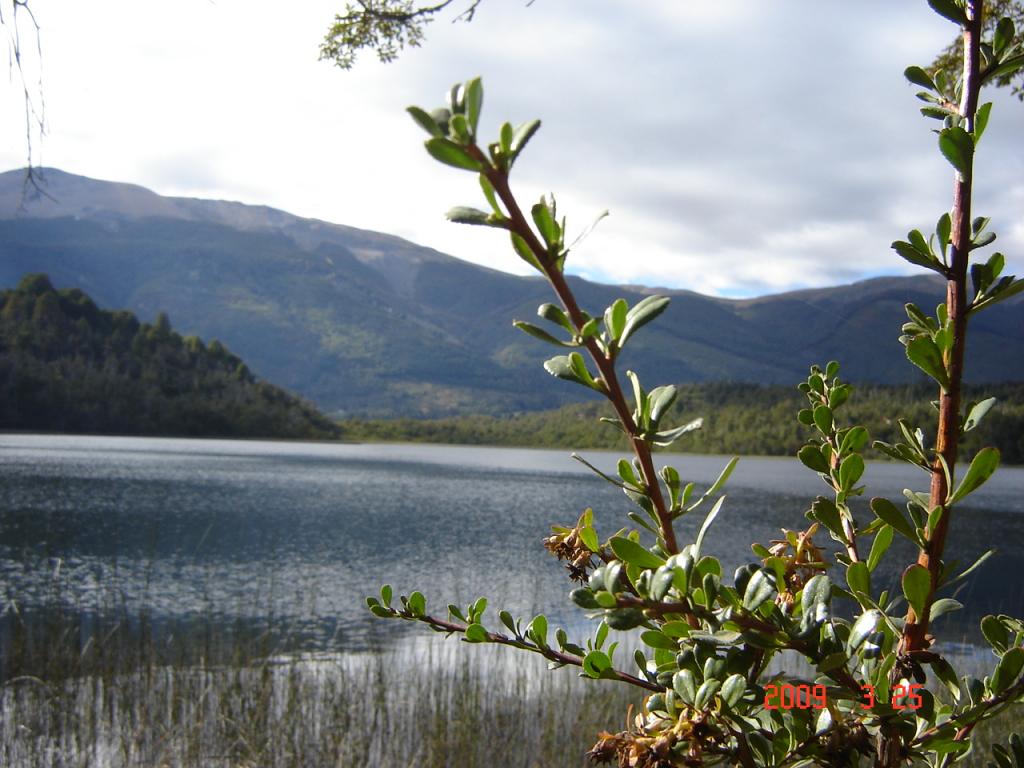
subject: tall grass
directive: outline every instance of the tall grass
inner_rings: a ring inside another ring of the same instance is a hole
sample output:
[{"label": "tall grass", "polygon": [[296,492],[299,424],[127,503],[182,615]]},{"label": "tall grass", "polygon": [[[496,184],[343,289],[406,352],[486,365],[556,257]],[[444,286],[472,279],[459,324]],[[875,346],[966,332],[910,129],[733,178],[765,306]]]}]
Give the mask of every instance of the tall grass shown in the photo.
[{"label": "tall grass", "polygon": [[100,673],[54,681],[25,675],[7,680],[0,695],[0,764],[13,767],[128,766],[236,767],[403,766],[482,768],[585,765],[584,754],[599,729],[621,727],[627,707],[639,699],[633,692],[612,684],[587,686],[568,670],[549,672],[533,658],[518,658],[495,648],[452,649],[431,641],[387,652],[338,655],[271,657],[251,663],[181,666],[146,665],[130,673]]},{"label": "tall grass", "polygon": [[[470,648],[454,639],[416,634],[364,644],[384,650],[310,653],[308,638],[273,617],[230,621],[212,612],[170,622],[155,618],[153,609],[129,609],[108,583],[88,606],[77,604],[59,567],[42,571],[43,589],[31,606],[22,607],[7,593],[0,616],[0,766],[7,768],[122,768],[142,766],[189,768],[314,768],[337,766],[485,767],[581,766],[598,730],[622,729],[628,707],[641,701],[637,691],[612,684],[587,685],[568,669],[548,671],[543,660],[490,646]],[[244,606],[246,615],[258,616],[258,606]]]},{"label": "tall grass", "polygon": [[[588,765],[584,756],[600,730],[621,730],[630,706],[640,704],[640,693],[623,685],[578,680],[573,669],[547,671],[539,658],[492,646],[468,647],[454,639],[414,634],[382,651],[326,653],[302,652],[303,639],[275,620],[225,622],[222,616],[203,615],[171,625],[154,621],[147,609],[133,615],[106,599],[106,610],[89,612],[70,603],[56,582],[45,603],[20,613],[12,602],[0,619],[0,766],[15,768],[123,768],[145,766],[184,768],[317,768],[333,766],[408,766],[414,768],[523,768]],[[1024,729],[1024,711],[1017,710],[979,728],[975,751],[962,765],[984,766],[992,740],[1005,741],[1008,732]],[[989,659],[968,653],[968,669],[983,675]],[[619,651],[619,664],[628,665],[629,653]]]}]

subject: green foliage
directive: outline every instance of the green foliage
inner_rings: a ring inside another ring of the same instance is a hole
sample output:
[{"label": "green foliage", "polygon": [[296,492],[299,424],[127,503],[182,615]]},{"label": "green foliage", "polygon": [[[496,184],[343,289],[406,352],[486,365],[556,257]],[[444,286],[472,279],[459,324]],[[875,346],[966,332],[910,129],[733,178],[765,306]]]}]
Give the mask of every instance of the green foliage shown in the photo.
[{"label": "green foliage", "polygon": [[[589,509],[571,526],[556,526],[544,546],[567,565],[570,579],[580,584],[570,596],[598,625],[592,637],[575,643],[540,615],[526,625],[500,610],[500,627],[488,622],[486,600],[433,613],[419,591],[394,600],[389,587],[366,603],[379,617],[416,621],[469,642],[506,645],[540,655],[553,667],[574,666],[587,678],[625,683],[649,691],[639,715],[620,733],[602,733],[588,755],[595,761],[647,768],[706,765],[789,766],[874,764],[878,768],[910,764],[946,766],[970,751],[973,727],[1024,698],[1024,622],[1010,617],[985,617],[981,627],[997,658],[991,675],[962,684],[928,631],[931,619],[962,606],[939,592],[968,575],[977,564],[955,578],[944,562],[949,526],[959,504],[992,475],[1000,459],[996,448],[981,448],[957,483],[960,438],[991,406],[961,402],[967,314],[983,308],[984,298],[969,304],[965,295],[970,253],[984,244],[985,220],[970,221],[977,97],[986,74],[978,69],[979,3],[929,0],[934,10],[962,26],[970,63],[950,102],[968,105],[944,118],[939,149],[956,170],[955,209],[937,222],[938,251],[917,229],[892,247],[902,256],[947,278],[949,299],[931,317],[909,303],[902,339],[909,360],[934,380],[940,389],[935,440],[904,417],[893,442],[875,441],[876,448],[929,474],[929,494],[905,489],[907,515],[888,499],[872,499],[876,520],[857,521],[849,501],[865,492],[862,480],[869,430],[844,420],[852,391],[835,362],[813,367],[798,388],[806,401],[796,416],[808,436],[797,456],[829,489],[809,504],[807,529],[783,531],[778,541],[751,544],[755,559],[728,576],[704,545],[707,532],[723,513],[725,497],[718,495],[736,460],[727,465],[719,482],[691,505],[678,467],[656,469],[652,448],[671,444],[701,424],[665,425],[679,391],[671,384],[646,389],[635,372],[626,370],[629,388],[620,381],[615,360],[633,332],[653,320],[669,303],[666,297],[650,297],[631,309],[618,299],[595,315],[582,309],[564,275],[566,219],[557,217],[554,199],[542,198],[527,217],[510,189],[509,176],[516,158],[508,127],[485,154],[476,141],[465,96],[479,81],[452,88],[447,123],[425,143],[431,155],[449,165],[478,172],[492,215],[466,217],[472,223],[510,231],[515,251],[549,282],[562,307],[544,305],[538,310],[566,339],[524,328],[534,338],[580,348],[544,363],[550,374],[598,392],[607,399],[615,415],[606,419],[626,436],[633,456],[619,460],[615,477],[590,467],[637,506],[627,517],[638,527],[598,533]],[[896,532],[913,542],[916,558],[904,567],[898,595],[880,589],[871,576],[889,553]],[[675,522],[717,495],[691,542],[678,538]],[[615,656],[621,643],[609,640],[611,631],[636,635],[632,664]],[[944,96],[944,80],[911,68],[907,76]],[[840,545],[832,564],[813,539],[823,529]],[[768,670],[797,658],[811,671],[806,678]],[[930,679],[945,684],[950,696],[942,699],[924,686]],[[990,41],[994,65],[1011,43]],[[1009,276],[1000,291],[1012,291],[1020,282]],[[975,296],[985,297],[985,273]]]},{"label": "green foliage", "polygon": [[131,313],[103,311],[80,289],[55,290],[45,274],[26,275],[15,290],[0,293],[0,429],[118,434],[310,438],[337,437],[339,429],[312,407],[284,391],[254,377],[243,361],[214,339],[208,346],[195,336],[183,338],[172,330],[167,314],[160,312],[154,325],[142,324]]},{"label": "green foliage", "polygon": [[[424,39],[424,28],[435,15],[452,4],[453,0],[444,0],[424,6],[415,6],[411,0],[360,0],[355,3],[346,3],[344,13],[336,15],[321,45],[320,58],[333,62],[343,69],[351,69],[360,50],[369,49],[375,51],[380,61],[391,62],[405,47],[418,47]],[[456,18],[471,21],[480,0],[466,0],[466,5]]]},{"label": "green foliage", "polygon": [[[375,420],[351,419],[340,423],[346,438],[359,441],[408,442],[588,449],[628,449],[628,438],[619,430],[610,429],[598,419],[614,417],[614,411],[607,403],[572,404],[553,410],[502,416],[475,415],[435,419],[400,418]],[[728,383],[676,385],[677,397],[664,418],[677,423],[694,413],[706,414],[701,428],[689,435],[683,448],[692,453],[794,456],[804,444],[806,434],[794,415],[803,404],[803,396],[791,387]],[[964,397],[973,404],[965,423],[961,452],[968,460],[987,444],[1000,450],[1003,464],[1024,464],[1024,384],[1006,384],[964,388]],[[901,412],[910,423],[920,424],[924,431],[934,433],[938,415],[929,401],[935,394],[925,385],[901,386],[857,385],[857,396],[843,406],[849,422],[865,426],[868,433],[884,443],[896,442],[902,434],[891,414]],[[994,405],[998,418],[980,419]],[[888,458],[887,454],[871,450],[869,459]]]},{"label": "green foliage", "polygon": [[[1021,46],[1018,31],[1024,28],[1024,4],[1019,0],[984,0],[983,29],[986,39],[981,48],[986,83],[1011,88],[1013,93],[1024,101],[1024,50]],[[953,95],[951,87],[963,73],[963,44],[959,37],[951,42],[929,67],[935,75],[935,80],[944,83],[941,89],[917,79],[910,80],[933,91],[940,91]],[[944,0],[944,11],[933,5],[941,15],[962,17],[964,11],[952,0]]]}]

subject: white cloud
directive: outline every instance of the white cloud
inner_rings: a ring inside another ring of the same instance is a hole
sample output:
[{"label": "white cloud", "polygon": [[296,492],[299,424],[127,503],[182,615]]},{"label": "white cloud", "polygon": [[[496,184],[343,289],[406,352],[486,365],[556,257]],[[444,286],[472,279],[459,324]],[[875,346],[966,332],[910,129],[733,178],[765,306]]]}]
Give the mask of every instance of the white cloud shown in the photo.
[{"label": "white cloud", "polygon": [[[571,269],[594,278],[739,295],[833,283],[869,274],[906,272],[887,246],[910,228],[925,226],[950,204],[950,172],[899,73],[908,63],[924,62],[948,40],[952,28],[921,7],[875,0],[854,4],[769,4],[738,0],[711,4],[593,0],[581,4],[485,2],[472,24],[435,22],[424,45],[385,67],[365,53],[350,73],[316,61],[318,42],[342,0],[317,0],[283,6],[260,0],[164,4],[117,0],[99,5],[53,0],[40,7],[50,133],[41,147],[42,161],[75,173],[138,183],[165,194],[217,197],[283,208],[294,213],[392,233],[482,264],[522,273],[501,234],[451,225],[442,216],[454,204],[480,204],[473,176],[439,166],[422,151],[420,132],[402,111],[410,102],[434,107],[452,81],[481,73],[488,88],[483,131],[495,131],[499,120],[543,117],[545,125],[515,171],[515,187],[526,201],[553,187],[572,226],[580,228],[605,207],[613,214],[570,258]],[[1013,269],[1023,270],[1024,233],[1021,229],[1024,107],[1001,93],[979,156],[978,210],[992,215]],[[0,168],[23,165],[25,128],[18,90],[0,87]]]}]

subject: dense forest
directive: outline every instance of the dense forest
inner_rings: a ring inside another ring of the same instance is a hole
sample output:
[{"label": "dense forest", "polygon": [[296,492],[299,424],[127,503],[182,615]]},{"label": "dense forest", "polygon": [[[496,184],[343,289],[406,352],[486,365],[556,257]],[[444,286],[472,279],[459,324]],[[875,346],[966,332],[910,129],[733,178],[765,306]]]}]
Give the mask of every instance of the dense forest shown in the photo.
[{"label": "dense forest", "polygon": [[80,289],[55,290],[45,274],[30,274],[13,290],[0,292],[0,429],[138,435],[304,438],[337,437],[339,429],[310,405],[283,390],[255,377],[241,360],[216,340],[206,344],[195,336],[183,337],[172,330],[166,314],[159,315],[154,325],[142,323],[129,311],[103,311]]},{"label": "dense forest", "polygon": [[[465,416],[437,419],[348,420],[337,426],[308,403],[254,376],[242,360],[215,340],[207,344],[194,336],[183,337],[172,330],[165,313],[153,324],[140,323],[130,311],[103,311],[80,289],[55,290],[44,274],[27,275],[15,290],[0,292],[0,429],[115,434],[349,439],[571,448],[627,448],[618,430],[597,420],[611,415],[601,403],[570,404],[559,409],[503,416]],[[809,433],[795,418],[804,397],[793,387],[719,383],[683,385],[672,419],[679,423],[703,416],[705,426],[676,445],[678,451],[756,455],[794,455]],[[848,420],[867,426],[875,440],[895,441],[899,432],[894,413],[933,433],[936,413],[929,403],[935,394],[925,385],[892,386],[858,385],[846,408]],[[994,384],[967,389],[967,399],[995,396],[999,403],[978,429],[966,434],[965,449],[968,456],[987,443],[1001,448],[1004,463],[1024,464],[1024,384]]]},{"label": "dense forest", "polygon": [[[665,423],[683,423],[702,416],[703,428],[686,436],[673,447],[676,451],[749,455],[794,455],[809,436],[811,431],[796,420],[796,413],[807,401],[795,387],[736,384],[683,385],[671,419]],[[508,417],[472,416],[430,420],[353,420],[342,423],[347,439],[572,448],[627,448],[623,435],[613,426],[597,421],[600,416],[613,416],[609,408],[600,402],[565,406],[557,410],[520,414]],[[873,439],[895,442],[899,435],[898,416],[923,429],[926,434],[935,434],[936,410],[929,404],[936,394],[927,385],[889,386],[858,385],[844,408],[844,419],[867,427]],[[1024,464],[1024,384],[994,384],[966,388],[965,398],[975,401],[995,395],[998,403],[977,429],[967,433],[962,444],[968,457],[985,445],[994,445],[1001,450],[1004,463]],[[884,459],[884,455],[870,450],[869,457]]]}]

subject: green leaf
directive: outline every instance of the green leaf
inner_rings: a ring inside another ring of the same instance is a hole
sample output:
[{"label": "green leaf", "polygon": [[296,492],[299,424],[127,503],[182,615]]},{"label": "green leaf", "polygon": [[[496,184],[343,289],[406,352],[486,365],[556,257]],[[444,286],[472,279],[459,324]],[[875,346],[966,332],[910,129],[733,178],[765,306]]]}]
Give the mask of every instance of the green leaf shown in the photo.
[{"label": "green leaf", "polygon": [[956,170],[963,174],[969,173],[972,164],[974,148],[973,140],[970,134],[960,126],[942,129],[939,135],[939,147],[941,152]]},{"label": "green leaf", "polygon": [[533,337],[550,344],[563,347],[571,347],[576,345],[560,340],[542,329],[529,323],[516,320],[511,324],[515,327]]},{"label": "green leaf", "polygon": [[[570,598],[573,603],[578,606],[585,609],[596,609],[600,606],[595,597],[593,592],[589,589],[581,587],[570,591]],[[510,628],[513,632],[515,628]]]},{"label": "green leaf", "polygon": [[426,608],[426,603],[424,595],[417,591],[413,591],[408,598],[408,608],[414,615],[419,616],[424,615]]},{"label": "green leaf", "polygon": [[538,307],[537,312],[538,316],[564,328],[566,330],[571,333],[575,332],[574,328],[570,320],[566,314],[561,308],[549,303],[544,303]]},{"label": "green leaf", "polygon": [[595,679],[599,678],[607,671],[611,670],[612,666],[610,659],[603,651],[593,650],[584,657],[582,667],[584,672],[587,676]]},{"label": "green leaf", "polygon": [[719,498],[706,517],[699,530],[693,546],[693,555],[694,560],[700,560],[700,555],[704,539],[707,533],[718,514],[726,498],[724,495]]},{"label": "green leaf", "polygon": [[993,649],[1002,654],[1009,646],[1011,642],[1011,637],[1008,629],[996,616],[988,615],[981,620],[980,627],[983,635]]},{"label": "green leaf", "polygon": [[542,238],[546,245],[550,247],[557,245],[560,239],[559,227],[553,215],[552,208],[543,196],[539,203],[535,204],[531,209],[532,217]]},{"label": "green leaf", "polygon": [[942,270],[943,266],[928,254],[922,254],[908,242],[904,241],[893,241],[891,246],[900,256],[909,262],[914,264],[938,271]]},{"label": "green leaf", "polygon": [[946,118],[956,114],[954,110],[948,108],[935,106],[926,106],[919,109],[923,116],[944,121]]},{"label": "green leaf", "polygon": [[975,428],[992,407],[996,404],[997,400],[995,397],[990,397],[971,406],[964,422],[963,431],[967,432]]},{"label": "green leaf", "polygon": [[609,336],[612,341],[618,341],[624,331],[628,309],[628,304],[624,299],[618,298],[605,310],[604,317],[605,326]]},{"label": "green leaf", "polygon": [[470,225],[485,226],[494,226],[496,222],[492,215],[484,211],[470,207],[458,206],[450,209],[446,214],[446,218],[451,222]]},{"label": "green leaf", "polygon": [[951,598],[941,598],[933,603],[929,612],[929,621],[933,621],[941,616],[954,611],[959,610],[964,606],[958,601]]},{"label": "green leaf", "polygon": [[986,232],[973,239],[971,243],[971,248],[976,249],[985,247],[993,242],[997,239],[997,235],[993,232]]},{"label": "green leaf", "polygon": [[841,541],[845,541],[845,535],[843,531],[841,518],[838,510],[834,502],[820,495],[812,504],[810,511],[808,516],[822,525]]},{"label": "green leaf", "polygon": [[995,554],[995,549],[989,549],[979,556],[971,566],[954,578],[944,583],[943,586],[948,587],[954,584],[962,581],[982,565]]},{"label": "green leaf", "polygon": [[848,493],[854,486],[863,474],[865,467],[863,458],[858,454],[854,453],[845,458],[840,465],[838,474],[840,487],[843,491]]},{"label": "green leaf", "polygon": [[932,339],[926,336],[917,336],[909,341],[906,347],[906,354],[909,360],[937,382],[947,392],[949,388],[949,379],[941,353],[938,347]]},{"label": "green leaf", "polygon": [[959,702],[961,695],[960,684],[955,671],[951,665],[943,658],[939,657],[931,662],[932,669],[938,679],[946,686],[955,702]]},{"label": "green leaf", "polygon": [[807,467],[816,472],[824,474],[828,474],[830,470],[828,463],[825,459],[819,447],[815,445],[805,445],[799,450],[798,455],[799,460]]},{"label": "green leaf", "polygon": [[849,654],[855,653],[863,644],[870,634],[874,632],[877,626],[882,619],[882,613],[876,609],[871,609],[861,614],[851,627],[849,637],[847,641],[847,650]]},{"label": "green leaf", "polygon": [[991,685],[993,692],[1000,693],[1016,682],[1024,668],[1024,647],[1014,647],[1005,652],[996,667],[992,676]]},{"label": "green leaf", "polygon": [[987,126],[992,107],[992,103],[988,102],[978,107],[975,118],[974,136],[973,137],[975,145],[979,142]]},{"label": "green leaf", "polygon": [[[823,708],[817,717],[815,723],[815,730],[814,735],[819,736],[828,732],[833,727],[833,719],[831,710],[827,708]],[[807,765],[813,765],[813,762],[812,762]]]},{"label": "green leaf", "polygon": [[936,86],[930,75],[922,68],[918,66],[910,66],[905,69],[904,75],[907,80],[912,83],[929,89],[933,91],[937,90]]},{"label": "green leaf", "polygon": [[691,634],[692,628],[686,622],[675,620],[667,622],[661,626],[661,631],[670,638],[678,638],[687,637]]},{"label": "green leaf", "polygon": [[1019,768],[1024,765],[1024,739],[1021,738],[1019,734],[1013,733],[1010,737],[1009,742]]},{"label": "green leaf", "polygon": [[950,497],[947,503],[952,504],[960,501],[987,481],[996,470],[1000,460],[1000,453],[997,448],[987,447],[979,451],[972,461],[966,474],[957,489]]},{"label": "green leaf", "polygon": [[951,218],[949,213],[943,213],[937,221],[936,231],[942,253],[945,255],[950,241],[951,233]]},{"label": "green leaf", "polygon": [[580,384],[597,391],[602,391],[600,384],[593,378],[587,369],[582,357],[577,351],[567,355],[557,356],[546,361],[543,366],[550,374],[558,378]]},{"label": "green leaf", "polygon": [[623,537],[613,537],[610,541],[611,547],[617,558],[626,563],[645,569],[657,568],[665,564],[665,560],[652,553],[638,543]]},{"label": "green leaf", "polygon": [[1019,70],[1024,69],[1024,54],[1009,57],[999,65],[987,71],[982,82],[988,82],[992,80],[1008,76]]},{"label": "green leaf", "polygon": [[750,578],[743,593],[743,607],[749,611],[754,611],[773,595],[775,591],[774,576],[767,573],[762,569],[757,569]]},{"label": "green leaf", "polygon": [[938,14],[951,21],[960,25],[966,24],[967,19],[961,7],[953,0],[928,0],[929,6]]},{"label": "green leaf", "polygon": [[514,232],[510,232],[510,236],[513,247],[519,257],[528,263],[538,271],[543,273],[544,271],[542,264],[537,258],[528,244],[521,236]]},{"label": "green leaf", "polygon": [[580,528],[579,533],[580,538],[584,544],[590,551],[595,553],[599,552],[600,548],[598,537],[595,530],[592,526],[588,525]]},{"label": "green leaf", "polygon": [[722,684],[720,680],[714,679],[706,679],[698,689],[694,701],[694,707],[699,710],[707,708],[711,703],[715,695]]},{"label": "green leaf", "polygon": [[894,536],[894,528],[889,525],[883,525],[879,530],[872,543],[871,551],[867,560],[867,567],[869,571],[874,572],[893,540]]},{"label": "green leaf", "polygon": [[672,682],[675,693],[688,705],[692,705],[696,698],[697,688],[695,674],[689,669],[684,669],[674,674]]},{"label": "green leaf", "polygon": [[632,464],[629,460],[622,458],[617,463],[617,472],[620,478],[626,483],[636,488],[640,488],[641,484],[637,477]]},{"label": "green leaf", "polygon": [[1024,279],[1013,280],[1012,278],[1005,278],[1000,281],[1001,287],[991,289],[988,294],[983,300],[976,303],[970,308],[972,313],[983,308],[987,307],[1016,295],[1024,291]]},{"label": "green leaf", "polygon": [[452,113],[459,114],[464,113],[464,97],[465,93],[463,83],[455,83],[449,90],[447,97],[448,106]]},{"label": "green leaf", "polygon": [[740,701],[746,690],[746,680],[742,674],[733,674],[723,683],[720,694],[722,701],[727,707],[732,708]]},{"label": "green leaf", "polygon": [[648,396],[650,404],[650,415],[649,417],[652,428],[656,428],[662,417],[675,401],[678,395],[678,389],[672,385],[658,387],[651,391]]},{"label": "green leaf", "polygon": [[440,137],[435,137],[428,140],[425,144],[428,153],[438,161],[456,168],[478,172],[483,171],[483,165],[470,154],[465,148],[446,138]]},{"label": "green leaf", "polygon": [[547,647],[547,638],[548,626],[546,617],[542,614],[538,614],[529,624],[526,631],[527,635],[532,639],[534,643],[540,647]]},{"label": "green leaf", "polygon": [[472,143],[472,137],[470,133],[468,123],[465,115],[460,113],[452,116],[449,124],[450,134],[453,140],[457,143],[464,146]]},{"label": "green leaf", "polygon": [[845,454],[862,451],[869,438],[869,433],[864,427],[856,426],[847,431],[840,445],[840,454]]},{"label": "green leaf", "polygon": [[539,129],[541,125],[541,120],[533,120],[521,124],[516,128],[510,139],[509,144],[511,159],[514,162],[530,140]]},{"label": "green leaf", "polygon": [[464,95],[465,113],[471,135],[475,137],[476,135],[483,102],[483,89],[480,77],[475,77],[467,82],[464,87]]},{"label": "green leaf", "polygon": [[651,599],[658,601],[663,601],[674,582],[674,569],[665,566],[661,566],[654,574],[651,580],[651,585],[649,591]]},{"label": "green leaf", "polygon": [[721,490],[728,480],[735,468],[739,460],[739,456],[733,456],[713,483],[694,504],[689,507],[688,511],[694,510],[706,500]]},{"label": "green leaf", "polygon": [[464,635],[465,642],[476,643],[488,642],[488,634],[484,626],[478,623],[471,623],[466,629]]},{"label": "green leaf", "polygon": [[847,570],[847,583],[853,593],[861,593],[870,597],[871,592],[870,583],[870,572],[868,566],[862,561],[858,561],[851,564]]},{"label": "green leaf", "polygon": [[547,360],[544,364],[544,368],[553,376],[567,380],[574,381],[578,381],[571,359],[568,355],[562,355]]},{"label": "green leaf", "polygon": [[645,438],[653,444],[657,446],[664,447],[669,446],[683,435],[701,428],[703,424],[703,418],[698,418],[682,426],[673,429],[657,432],[649,435]]},{"label": "green leaf", "polygon": [[[435,118],[424,110],[414,106],[410,106],[406,110],[418,125],[433,137],[443,138],[444,133]],[[448,121],[446,116],[445,122]]]},{"label": "green leaf", "polygon": [[915,229],[910,231],[908,234],[908,239],[912,246],[919,252],[931,256],[931,250],[928,243],[921,232]]},{"label": "green leaf", "polygon": [[831,409],[827,406],[822,404],[815,407],[813,411],[814,422],[817,428],[822,434],[827,435],[831,433],[834,422]]},{"label": "green leaf", "polygon": [[629,337],[639,329],[653,320],[665,310],[670,302],[669,297],[654,295],[644,298],[628,311],[625,324],[618,343],[620,348],[624,346]]},{"label": "green leaf", "polygon": [[496,217],[504,217],[498,202],[494,188],[486,176],[481,174],[478,178],[483,193],[487,201]]},{"label": "green leaf", "polygon": [[667,636],[660,631],[652,630],[642,632],[640,638],[642,642],[652,648],[668,650],[675,652],[679,650],[679,647],[675,640]]},{"label": "green leaf", "polygon": [[901,581],[904,595],[917,617],[923,617],[926,603],[931,591],[931,575],[926,567],[916,563],[911,565],[904,571]]},{"label": "green leaf", "polygon": [[993,51],[999,56],[1013,41],[1015,36],[1015,27],[1013,19],[1008,17],[1003,17],[998,21],[992,43]]},{"label": "green leaf", "polygon": [[831,596],[831,583],[829,577],[824,574],[817,574],[807,581],[801,593],[801,607],[806,614],[814,605],[821,603],[826,605],[830,602]]}]

